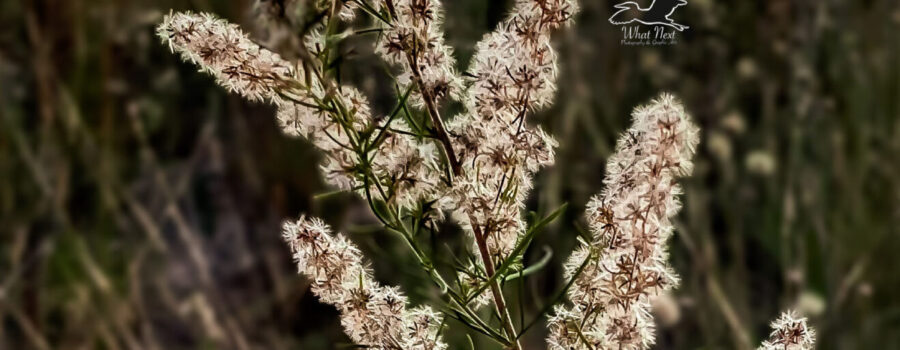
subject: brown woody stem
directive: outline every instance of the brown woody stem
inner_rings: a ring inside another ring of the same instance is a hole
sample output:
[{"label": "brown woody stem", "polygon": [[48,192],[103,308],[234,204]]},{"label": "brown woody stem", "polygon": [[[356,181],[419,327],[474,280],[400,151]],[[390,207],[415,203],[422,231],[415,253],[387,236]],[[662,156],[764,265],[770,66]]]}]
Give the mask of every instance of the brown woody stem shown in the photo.
[{"label": "brown woody stem", "polygon": [[[405,54],[407,62],[422,96],[435,131],[436,137],[440,142],[444,150],[454,176],[459,176],[462,172],[461,164],[454,151],[449,135],[446,130],[437,108],[436,98],[429,89],[425,85],[420,72],[414,52],[405,49]],[[396,11],[392,0],[385,0],[385,4],[392,18],[396,18]],[[411,49],[416,51],[416,48]]]},{"label": "brown woody stem", "polygon": [[460,175],[462,170],[461,165],[452,146],[450,139],[436,106],[435,98],[430,90],[425,85],[420,72],[415,58],[412,53],[408,52],[406,54],[408,63],[421,93],[434,128],[436,136],[441,143],[445,151],[454,176]]},{"label": "brown woody stem", "polygon": [[[425,84],[418,66],[414,52],[406,51],[406,59],[423,99],[428,113],[431,119],[437,138],[441,142],[454,176],[461,175],[463,171],[460,162],[455,153],[449,135],[446,130],[437,108],[435,97]],[[509,344],[509,349],[522,350],[511,317],[499,284],[496,279],[489,283],[495,305],[508,338]],[[496,270],[487,247],[485,235],[474,218],[470,214],[469,219],[475,235],[477,245],[488,276],[493,276]],[[397,17],[392,0],[385,0],[385,4],[392,17]]]},{"label": "brown woody stem", "polygon": [[[514,349],[518,350],[522,349],[521,345],[518,340],[508,308],[506,306],[503,294],[497,279],[493,279],[489,286],[491,290],[496,308],[506,333],[509,338],[510,344],[510,349]],[[486,244],[486,236],[473,216],[469,214],[469,220],[473,230],[478,248],[484,265],[487,276],[493,276],[495,273],[495,268]]]}]

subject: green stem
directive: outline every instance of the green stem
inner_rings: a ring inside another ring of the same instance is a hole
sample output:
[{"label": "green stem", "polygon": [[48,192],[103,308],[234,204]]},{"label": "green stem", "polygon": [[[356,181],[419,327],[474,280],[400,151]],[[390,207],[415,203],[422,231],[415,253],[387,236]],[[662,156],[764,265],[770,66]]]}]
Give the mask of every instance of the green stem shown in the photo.
[{"label": "green stem", "polygon": [[[493,297],[495,306],[508,337],[513,340],[510,345],[511,349],[520,350],[521,346],[517,337],[509,311],[506,305],[502,291],[496,278],[489,280],[489,284]],[[486,239],[477,221],[472,215],[468,216],[475,235],[477,245],[487,274],[490,276],[495,276],[494,264],[486,245]]]}]

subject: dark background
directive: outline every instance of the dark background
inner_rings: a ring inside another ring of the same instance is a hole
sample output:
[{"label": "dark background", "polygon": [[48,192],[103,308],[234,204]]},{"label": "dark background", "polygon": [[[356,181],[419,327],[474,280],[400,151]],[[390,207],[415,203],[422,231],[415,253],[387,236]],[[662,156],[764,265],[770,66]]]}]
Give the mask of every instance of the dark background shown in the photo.
[{"label": "dark background", "polygon": [[[322,180],[316,165],[321,156],[307,142],[280,135],[271,105],[247,102],[218,88],[213,80],[171,54],[152,32],[168,9],[209,11],[240,24],[260,42],[290,57],[290,32],[272,1],[0,0],[0,349],[333,349],[347,344],[334,308],[317,302],[296,272],[280,236],[280,222],[304,213],[322,217],[361,245],[381,282],[402,286],[416,303],[432,293],[399,238],[381,231],[362,202],[352,194],[315,196],[332,191]],[[900,39],[900,5],[894,1],[732,1],[692,0],[672,16],[689,27],[673,46],[647,47],[621,46],[621,30],[607,22],[614,1],[584,0],[574,26],[556,36],[561,72],[556,105],[530,118],[560,140],[556,165],[540,172],[528,208],[545,214],[568,202],[566,214],[541,235],[526,257],[537,262],[548,246],[555,254],[546,268],[506,292],[529,320],[562,285],[561,265],[574,246],[586,201],[601,190],[605,163],[619,134],[628,126],[630,110],[665,90],[680,96],[703,131],[693,176],[684,180],[684,206],[669,250],[683,285],[658,305],[658,349],[739,349],[757,344],[781,309],[796,308],[807,315],[819,334],[819,349],[900,349],[900,238]],[[446,0],[446,36],[464,70],[478,40],[502,18],[511,1]],[[383,63],[371,53],[371,36],[349,40],[343,79],[365,91],[378,111],[388,110],[395,101]],[[453,348],[467,348],[463,328],[453,324],[444,335]],[[526,348],[543,348],[544,326],[537,326],[524,337]],[[450,225],[439,241],[460,244],[465,238]],[[476,337],[478,349],[495,346]]]}]

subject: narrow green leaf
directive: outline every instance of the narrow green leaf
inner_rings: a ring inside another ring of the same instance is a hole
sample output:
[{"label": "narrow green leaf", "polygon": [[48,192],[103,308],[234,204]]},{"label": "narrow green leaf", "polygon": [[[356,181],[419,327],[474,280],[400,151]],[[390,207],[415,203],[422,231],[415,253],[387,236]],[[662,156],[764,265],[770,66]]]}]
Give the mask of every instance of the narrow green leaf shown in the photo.
[{"label": "narrow green leaf", "polygon": [[529,324],[521,329],[517,339],[523,335],[533,326],[555,305],[562,299],[580,275],[591,260],[593,256],[589,255],[583,262],[566,284],[549,303],[547,303]]},{"label": "narrow green leaf", "polygon": [[472,298],[478,295],[507,271],[515,261],[517,257],[521,255],[530,244],[533,239],[540,230],[559,216],[564,212],[568,205],[567,203],[561,206],[552,213],[537,223],[531,226],[514,249],[502,264],[496,269],[494,274],[482,285],[475,291]]},{"label": "narrow green leaf", "polygon": [[[338,190],[330,191],[327,192],[316,194],[313,197],[314,200],[321,200],[333,197],[338,195],[341,194],[350,192],[350,191],[342,189]],[[357,190],[359,188],[354,188],[353,191]]]},{"label": "narrow green leaf", "polygon": [[373,7],[364,1],[358,0],[353,1],[358,4],[363,11],[387,24],[390,24],[390,20],[382,15]]},{"label": "narrow green leaf", "polygon": [[367,28],[369,29],[364,29],[358,30],[354,32],[354,35],[363,35],[371,33],[379,33],[383,32],[383,28]]},{"label": "narrow green leaf", "polygon": [[387,120],[380,130],[378,135],[375,140],[370,147],[370,149],[376,149],[385,138],[390,125],[395,118],[400,112],[408,99],[412,91],[412,87],[409,87],[401,97],[398,102],[394,109],[389,116]]},{"label": "narrow green leaf", "polygon": [[544,255],[537,263],[530,266],[529,267],[508,275],[504,277],[503,281],[506,282],[512,281],[517,279],[523,277],[530,275],[542,269],[548,264],[551,259],[553,254],[551,248],[544,246]]}]

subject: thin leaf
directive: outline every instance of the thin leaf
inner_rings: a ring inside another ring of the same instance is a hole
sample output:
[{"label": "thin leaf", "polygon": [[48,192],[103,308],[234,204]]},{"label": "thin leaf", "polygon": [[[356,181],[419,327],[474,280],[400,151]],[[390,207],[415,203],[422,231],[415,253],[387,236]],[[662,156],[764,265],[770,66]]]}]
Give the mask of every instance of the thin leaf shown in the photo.
[{"label": "thin leaf", "polygon": [[533,239],[540,230],[559,216],[564,212],[568,205],[567,203],[561,206],[552,213],[540,221],[531,226],[526,233],[501,266],[496,269],[494,274],[483,284],[477,289],[471,298],[478,295],[494,282],[510,268],[515,261],[517,257],[521,255],[530,244]]},{"label": "thin leaf", "polygon": [[389,116],[387,121],[380,130],[378,135],[375,140],[370,147],[370,149],[376,149],[385,138],[386,133],[390,125],[395,118],[400,112],[405,104],[408,98],[412,91],[412,86],[406,90],[406,91],[401,97],[397,105],[394,109]]},{"label": "thin leaf", "polygon": [[367,28],[369,29],[364,29],[358,30],[354,32],[354,35],[363,35],[371,33],[379,33],[383,32],[383,28]]},{"label": "thin leaf", "polygon": [[373,7],[364,1],[358,0],[353,1],[358,4],[362,10],[370,15],[375,17],[380,20],[386,24],[390,25],[390,20],[384,17]]},{"label": "thin leaf", "polygon": [[544,255],[537,263],[530,266],[517,272],[508,275],[504,277],[503,281],[506,282],[512,281],[517,279],[523,277],[530,275],[542,269],[548,264],[551,259],[553,254],[551,248],[544,246]]},{"label": "thin leaf", "polygon": [[591,260],[593,256],[589,255],[586,258],[566,284],[562,290],[560,290],[550,303],[547,303],[529,324],[521,329],[517,339],[523,335],[543,317],[543,315],[549,312],[550,308],[557,304],[565,295],[580,275]]}]

